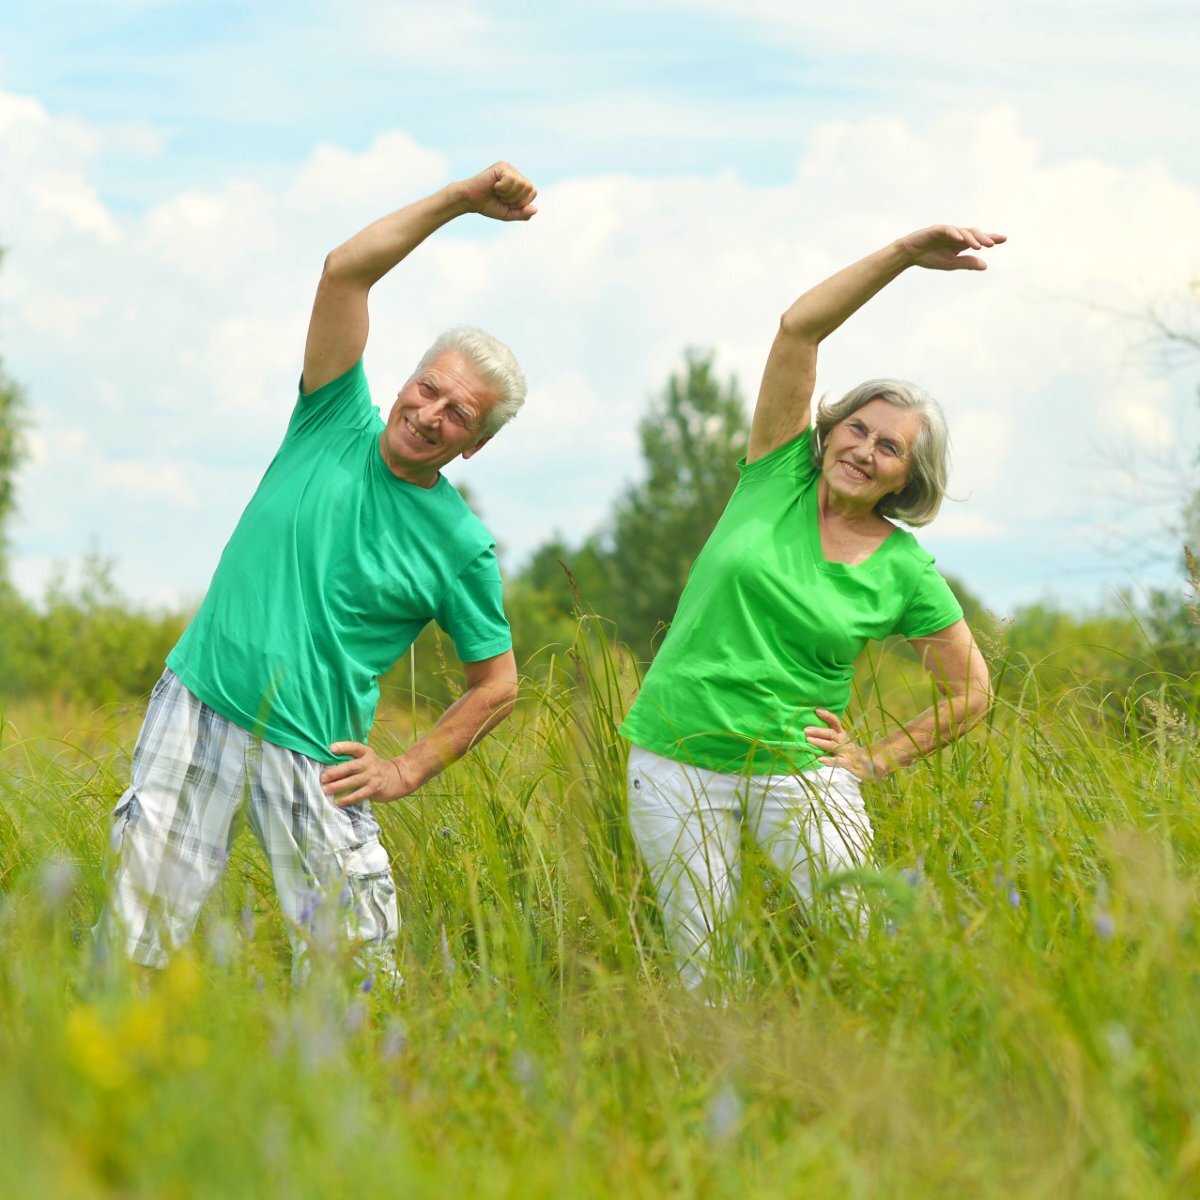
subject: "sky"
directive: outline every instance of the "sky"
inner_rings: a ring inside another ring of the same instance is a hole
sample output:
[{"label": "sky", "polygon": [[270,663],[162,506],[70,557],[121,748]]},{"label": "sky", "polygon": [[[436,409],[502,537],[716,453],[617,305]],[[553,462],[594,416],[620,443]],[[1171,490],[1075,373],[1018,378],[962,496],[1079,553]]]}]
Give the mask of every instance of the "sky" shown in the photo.
[{"label": "sky", "polygon": [[985,273],[908,271],[822,345],[817,392],[837,395],[867,377],[912,378],[943,401],[955,450],[951,500],[919,540],[998,614],[1038,600],[1091,609],[1179,579],[1178,541],[1169,531],[1185,492],[1200,485],[1200,361],[1163,355],[1145,317],[1200,329],[1192,282],[1200,277],[1200,12],[1190,0],[1014,0],[1002,6],[934,0],[837,6],[790,0],[644,0],[638,3],[304,0],[242,4],[172,0],[0,2],[0,359],[27,396],[32,425],[9,548],[11,576],[32,599],[91,552],[109,558],[123,594],[148,607],[198,603],[225,541],[279,442],[295,397],[309,307],[325,253],[373,218],[505,158],[538,184],[540,213],[524,226],[465,217],[439,232],[373,290],[366,373],[384,412],[424,348],[446,325],[481,324],[514,347],[531,383],[526,409],[490,445],[446,474],[468,486],[512,571],[552,535],[573,543],[602,527],[615,499],[640,476],[638,424],[690,347],[706,349],[751,403],[780,313],[813,282],[912,229],[942,221],[1006,232]]}]

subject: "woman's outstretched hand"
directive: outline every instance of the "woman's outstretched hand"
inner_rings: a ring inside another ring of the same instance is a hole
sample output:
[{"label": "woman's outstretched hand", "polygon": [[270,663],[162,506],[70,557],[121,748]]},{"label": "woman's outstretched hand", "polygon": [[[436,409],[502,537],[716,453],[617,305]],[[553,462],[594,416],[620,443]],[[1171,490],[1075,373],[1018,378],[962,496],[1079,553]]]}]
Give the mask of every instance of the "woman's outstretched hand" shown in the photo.
[{"label": "woman's outstretched hand", "polygon": [[1007,241],[1005,234],[984,232],[974,227],[962,227],[946,225],[935,225],[914,232],[900,239],[898,243],[913,265],[935,270],[986,270],[988,265],[984,259],[966,251],[988,249]]},{"label": "woman's outstretched hand", "polygon": [[822,765],[845,768],[862,781],[878,780],[884,773],[867,750],[852,741],[843,726],[839,717],[828,709],[816,708],[814,713],[825,722],[825,726],[810,726],[805,728],[805,735],[810,745],[824,753],[819,761]]}]

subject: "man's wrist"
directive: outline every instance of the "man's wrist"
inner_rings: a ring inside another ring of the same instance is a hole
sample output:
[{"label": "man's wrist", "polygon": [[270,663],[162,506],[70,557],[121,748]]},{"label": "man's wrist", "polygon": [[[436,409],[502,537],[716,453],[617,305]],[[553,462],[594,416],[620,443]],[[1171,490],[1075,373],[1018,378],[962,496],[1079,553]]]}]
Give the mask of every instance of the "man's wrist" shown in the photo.
[{"label": "man's wrist", "polygon": [[389,760],[391,767],[395,770],[397,798],[408,796],[415,792],[430,778],[432,773],[421,771],[419,767],[412,762],[407,751],[393,759]]},{"label": "man's wrist", "polygon": [[468,188],[470,180],[459,180],[446,185],[439,194],[447,220],[451,220],[466,214],[479,211],[478,205],[473,201]]}]

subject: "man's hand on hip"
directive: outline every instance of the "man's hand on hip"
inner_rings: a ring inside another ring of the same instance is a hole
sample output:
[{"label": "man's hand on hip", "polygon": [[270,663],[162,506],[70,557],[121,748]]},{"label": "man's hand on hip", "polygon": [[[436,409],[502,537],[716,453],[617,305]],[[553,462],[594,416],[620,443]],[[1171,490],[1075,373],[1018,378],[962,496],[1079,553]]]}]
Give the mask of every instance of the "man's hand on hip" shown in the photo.
[{"label": "man's hand on hip", "polygon": [[417,783],[410,783],[404,778],[398,761],[381,758],[366,745],[355,742],[339,742],[331,745],[330,749],[333,754],[352,756],[349,761],[333,765],[322,771],[320,778],[322,789],[338,806],[343,807],[369,800],[383,802],[399,799],[415,790]]}]

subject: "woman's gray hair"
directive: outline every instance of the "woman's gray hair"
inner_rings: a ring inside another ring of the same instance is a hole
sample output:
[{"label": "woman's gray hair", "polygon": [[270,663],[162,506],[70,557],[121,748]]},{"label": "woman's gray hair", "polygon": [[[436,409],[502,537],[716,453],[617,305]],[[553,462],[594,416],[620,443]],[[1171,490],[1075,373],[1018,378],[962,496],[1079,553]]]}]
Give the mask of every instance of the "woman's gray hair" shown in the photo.
[{"label": "woman's gray hair", "polygon": [[442,332],[423,355],[414,372],[418,374],[443,353],[453,351],[463,355],[495,391],[497,399],[484,420],[483,436],[491,436],[516,415],[526,399],[527,387],[525,377],[513,353],[508,346],[483,330],[472,326],[458,326]]},{"label": "woman's gray hair", "polygon": [[812,443],[814,460],[818,469],[822,468],[826,439],[830,430],[873,399],[881,399],[897,407],[917,411],[921,418],[921,429],[912,448],[908,483],[899,493],[886,496],[877,503],[876,510],[882,516],[898,519],[912,526],[923,526],[934,519],[947,492],[949,461],[949,437],[945,417],[940,405],[932,396],[914,384],[899,379],[873,379],[858,385],[833,404],[826,404],[824,400],[818,406]]}]

